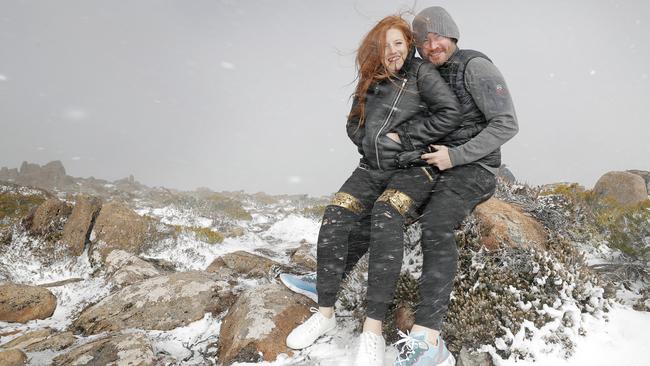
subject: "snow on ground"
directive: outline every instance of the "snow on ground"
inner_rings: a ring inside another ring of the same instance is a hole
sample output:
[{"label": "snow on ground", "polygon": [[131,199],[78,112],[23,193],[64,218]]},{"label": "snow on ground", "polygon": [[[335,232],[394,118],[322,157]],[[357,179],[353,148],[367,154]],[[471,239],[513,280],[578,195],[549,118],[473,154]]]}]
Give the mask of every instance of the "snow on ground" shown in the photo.
[{"label": "snow on ground", "polygon": [[292,214],[272,225],[265,234],[265,236],[270,236],[288,242],[299,242],[303,239],[310,243],[316,243],[320,226],[320,221]]},{"label": "snow on ground", "polygon": [[162,223],[170,225],[175,225],[193,227],[210,228],[213,224],[213,220],[209,218],[198,216],[190,210],[183,210],[173,206],[167,206],[162,208],[142,207],[134,211],[142,216],[146,215],[159,218]]},{"label": "snow on ground", "polygon": [[[344,317],[338,317],[336,331],[321,338],[313,345],[301,351],[297,352],[291,357],[285,354],[281,354],[275,362],[247,363],[241,362],[232,364],[234,366],[254,365],[277,366],[299,365],[302,366],[352,366],[358,345],[358,336],[354,335],[355,319]],[[384,361],[385,365],[392,365],[397,355],[397,350],[392,347],[387,347]]]},{"label": "snow on ground", "polygon": [[538,355],[535,361],[531,360],[510,360],[497,362],[496,366],[574,366],[578,365],[599,366],[621,365],[632,366],[648,365],[650,361],[650,335],[648,331],[650,327],[650,313],[636,311],[627,306],[619,305],[614,305],[610,311],[601,317],[586,316],[584,320],[585,336],[576,336],[572,338],[576,345],[574,355],[566,360],[553,353],[545,354],[541,351],[549,347],[540,342],[533,345]]},{"label": "snow on ground", "polygon": [[[564,360],[560,354],[548,351],[550,347],[539,337],[527,349],[536,356],[535,360],[500,359],[493,347],[483,347],[487,351],[491,351],[495,359],[495,366],[608,366],[613,365],[642,366],[647,365],[650,358],[650,336],[647,331],[650,327],[650,313],[636,311],[627,306],[615,305],[609,312],[600,317],[586,315],[583,324],[586,335],[571,337],[576,344],[574,356]],[[313,345],[291,356],[281,355],[273,362],[249,363],[235,363],[236,366],[253,365],[278,366],[298,365],[305,366],[327,366],[331,365],[352,366],[354,355],[358,346],[358,338],[353,331],[353,320],[347,318],[340,319],[335,333],[321,338]],[[387,345],[384,364],[392,366],[397,355],[397,348]]]},{"label": "snow on ground", "polygon": [[[614,304],[611,311],[596,316],[581,314],[584,334],[576,329],[569,329],[565,332],[575,344],[574,353],[568,360],[563,358],[561,347],[546,344],[544,330],[533,329],[533,339],[513,338],[519,349],[533,355],[534,359],[516,360],[514,356],[507,360],[495,359],[497,366],[542,366],[587,365],[592,366],[622,364],[627,366],[646,365],[650,355],[650,335],[646,334],[650,326],[650,313],[633,311],[629,305]],[[300,215],[258,210],[252,212],[253,220],[247,222],[244,236],[225,239],[221,244],[209,244],[196,239],[191,233],[182,233],[177,240],[163,241],[143,256],[170,260],[181,270],[203,270],[217,257],[239,250],[254,252],[258,249],[266,249],[277,253],[279,262],[287,261],[284,250],[297,247],[303,239],[310,243],[316,243],[320,224],[319,220],[304,217]],[[107,295],[109,288],[101,278],[93,278],[86,253],[76,261],[65,261],[45,265],[29,252],[27,238],[16,234],[10,251],[0,258],[0,263],[10,275],[9,281],[28,284],[42,284],[77,277],[85,280],[49,289],[58,297],[59,306],[51,318],[22,324],[0,323],[0,328],[8,331],[16,329],[38,329],[48,326],[64,330],[83,307]],[[218,338],[221,320],[207,314],[204,318],[187,326],[164,332],[133,330],[144,333],[151,339],[154,350],[183,361],[183,365],[197,365],[203,362],[201,354],[214,354],[214,349],[209,349]],[[249,363],[236,363],[233,365],[261,365],[274,366],[297,365],[310,366],[351,365],[358,345],[358,337],[354,332],[355,324],[352,318],[340,317],[336,332],[317,341],[314,345],[292,355],[280,355],[275,362]],[[211,220],[170,208],[156,209],[143,207],[137,212],[158,217],[170,224],[188,226],[209,227],[213,224]],[[605,245],[599,245],[587,253],[587,258],[593,265],[609,254]],[[37,365],[50,360],[58,353],[47,351],[30,354],[32,364]],[[385,365],[392,365],[397,353],[396,348],[388,346],[385,357]],[[496,356],[494,348],[483,347]],[[242,286],[255,285],[242,280]],[[14,337],[3,337],[3,343]],[[84,337],[85,342],[93,337]],[[619,297],[625,299],[622,292]]]},{"label": "snow on ground", "polygon": [[201,355],[217,342],[220,330],[221,321],[217,319],[208,313],[201,319],[186,326],[176,328],[170,331],[151,331],[145,332],[152,342],[153,348],[155,354],[162,353],[168,354],[178,360],[183,360],[183,365],[203,365],[204,361]]}]

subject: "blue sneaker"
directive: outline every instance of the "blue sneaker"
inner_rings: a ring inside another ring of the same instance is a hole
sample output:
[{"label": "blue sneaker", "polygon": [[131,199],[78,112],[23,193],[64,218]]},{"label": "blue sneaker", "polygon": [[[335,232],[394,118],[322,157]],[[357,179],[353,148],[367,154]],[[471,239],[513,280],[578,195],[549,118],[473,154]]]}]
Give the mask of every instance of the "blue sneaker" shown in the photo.
[{"label": "blue sneaker", "polygon": [[316,273],[300,276],[289,274],[284,273],[280,275],[280,279],[283,284],[291,290],[302,295],[306,296],[318,304],[318,296],[316,288]]},{"label": "blue sneaker", "polygon": [[400,331],[397,332],[402,338],[394,344],[397,346],[402,345],[397,358],[393,366],[454,366],[456,362],[454,356],[448,350],[443,340],[438,336],[438,344],[434,346],[426,340],[427,337],[425,332],[418,332],[406,334]]}]

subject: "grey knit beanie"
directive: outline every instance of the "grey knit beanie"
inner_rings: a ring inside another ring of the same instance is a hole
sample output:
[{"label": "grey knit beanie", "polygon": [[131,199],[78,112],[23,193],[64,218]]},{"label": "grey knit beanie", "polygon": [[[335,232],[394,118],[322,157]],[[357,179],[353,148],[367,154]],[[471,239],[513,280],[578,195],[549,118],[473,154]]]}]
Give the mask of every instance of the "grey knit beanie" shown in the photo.
[{"label": "grey knit beanie", "polygon": [[448,38],[454,38],[458,42],[460,34],[457,25],[449,14],[444,8],[438,6],[434,6],[422,10],[414,19],[412,23],[416,39],[418,45],[422,44],[426,39],[428,33],[435,33]]}]

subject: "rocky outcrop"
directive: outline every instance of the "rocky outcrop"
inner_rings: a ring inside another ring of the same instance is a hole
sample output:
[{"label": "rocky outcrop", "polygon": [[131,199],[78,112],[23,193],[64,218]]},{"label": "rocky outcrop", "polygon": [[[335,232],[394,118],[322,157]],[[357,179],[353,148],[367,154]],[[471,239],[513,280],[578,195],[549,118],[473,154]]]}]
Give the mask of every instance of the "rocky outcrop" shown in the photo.
[{"label": "rocky outcrop", "polygon": [[113,250],[118,249],[134,254],[139,254],[146,244],[154,240],[156,236],[155,221],[141,216],[136,213],[124,204],[113,202],[104,204],[97,218],[91,234],[91,240],[92,242],[90,255],[93,260],[103,262],[108,254]]},{"label": "rocky outcrop", "polygon": [[110,335],[73,348],[65,354],[55,357],[52,363],[53,366],[86,365],[96,366],[105,365],[129,365],[146,366],[155,364],[155,358],[151,344],[144,335],[135,333],[127,334],[121,334],[120,333]]},{"label": "rocky outcrop", "polygon": [[310,271],[316,271],[316,258],[311,254],[310,245],[305,242],[299,247],[290,253],[291,262]]},{"label": "rocky outcrop", "polygon": [[0,350],[0,365],[5,366],[19,366],[27,364],[27,356],[21,351],[17,349],[11,349],[7,350]]},{"label": "rocky outcrop", "polygon": [[10,349],[13,348],[20,349],[26,352],[38,352],[48,350],[58,351],[66,348],[73,344],[75,340],[75,338],[72,332],[57,333],[52,328],[46,328],[37,330],[18,337],[7,343],[0,346],[0,348]]},{"label": "rocky outcrop", "polygon": [[485,352],[471,351],[464,347],[463,347],[460,352],[457,358],[456,366],[495,366],[489,353]]},{"label": "rocky outcrop", "polygon": [[501,179],[510,184],[516,183],[516,179],[513,173],[509,170],[505,164],[501,164],[497,171],[497,177],[501,178]]},{"label": "rocky outcrop", "polygon": [[260,361],[260,353],[265,361],[274,361],[279,353],[290,353],[290,350],[286,347],[285,340],[290,331],[310,316],[309,307],[315,305],[308,298],[290,291],[283,286],[276,284],[270,284],[249,289],[242,293],[224,318],[220,330],[218,360],[224,364],[228,365],[235,361],[246,362],[255,362]]},{"label": "rocky outcrop", "polygon": [[74,329],[81,331],[87,334],[96,334],[106,331],[114,331],[131,328],[165,330],[170,330],[180,326],[184,326],[203,317],[205,313],[217,314],[228,309],[234,300],[229,285],[218,276],[204,272],[184,272],[164,276],[154,277],[124,288],[103,299],[98,303],[84,310],[73,324]]},{"label": "rocky outcrop", "polygon": [[55,198],[50,198],[44,202],[35,210],[26,217],[23,222],[26,229],[33,235],[43,236],[61,231],[67,219],[70,215],[72,211],[72,207],[66,203]]},{"label": "rocky outcrop", "polygon": [[596,195],[602,199],[609,199],[623,206],[631,206],[648,199],[648,191],[645,180],[639,175],[628,172],[615,172],[605,173],[597,182],[593,190]]},{"label": "rocky outcrop", "polygon": [[85,195],[77,196],[75,205],[63,229],[63,233],[62,242],[68,249],[71,255],[78,256],[83,253],[86,241],[89,239],[93,223],[100,211],[102,204],[101,199]]},{"label": "rocky outcrop", "polygon": [[2,167],[1,169],[0,167],[0,181],[4,181],[13,182],[18,176],[18,169],[14,168],[10,169],[6,167]]},{"label": "rocky outcrop", "polygon": [[244,251],[236,251],[215,259],[205,271],[213,273],[233,274],[243,275],[247,277],[258,278],[265,277],[271,270],[274,266],[282,269],[282,265],[270,259]]},{"label": "rocky outcrop", "polygon": [[518,247],[544,249],[547,238],[546,233],[542,225],[533,218],[527,214],[520,208],[495,198],[492,198],[487,201],[477,206],[474,213],[479,222],[482,239],[482,244],[488,249],[493,250],[497,249],[502,245],[510,247]]},{"label": "rocky outcrop", "polygon": [[65,169],[63,165],[60,161],[52,161],[41,167],[40,165],[23,162],[20,168],[17,176],[14,181],[18,184],[38,187],[49,190],[66,188],[72,185],[73,181],[72,177],[66,175]]},{"label": "rocky outcrop", "polygon": [[117,288],[121,288],[141,281],[145,279],[161,275],[154,265],[141,259],[136,256],[121,250],[114,250],[107,255],[105,266],[106,268],[107,280]]},{"label": "rocky outcrop", "polygon": [[57,299],[50,291],[44,288],[35,286],[22,285],[5,282],[0,284],[0,321],[25,323],[31,320],[49,318],[54,312],[57,305]]}]

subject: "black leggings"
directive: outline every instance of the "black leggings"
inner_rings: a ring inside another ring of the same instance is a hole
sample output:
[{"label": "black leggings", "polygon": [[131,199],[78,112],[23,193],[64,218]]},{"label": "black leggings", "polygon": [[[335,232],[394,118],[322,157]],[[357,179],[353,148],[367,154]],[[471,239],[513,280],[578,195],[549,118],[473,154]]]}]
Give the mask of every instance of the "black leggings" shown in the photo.
[{"label": "black leggings", "polygon": [[[454,235],[454,231],[465,217],[469,215],[478,204],[490,198],[495,191],[496,183],[494,175],[478,164],[471,164],[452,168],[441,173],[420,219],[422,230],[423,270],[419,282],[421,301],[417,308],[415,324],[434,329],[440,330],[448,309],[449,301],[457,268],[458,251]],[[350,244],[345,267],[346,274],[353,269],[358,260],[367,252],[371,238],[371,227],[369,216],[358,221],[350,235]]]},{"label": "black leggings", "polygon": [[[403,252],[403,237],[405,217],[414,214],[416,208],[427,200],[437,175],[429,167],[416,167],[402,170],[381,171],[357,168],[341,188],[325,211],[319,234],[317,250],[317,286],[319,305],[323,307],[330,307],[334,305],[344,271],[352,269],[353,264],[348,269],[349,238],[352,230],[362,218],[371,215],[371,225],[369,242],[368,297],[367,315],[372,319],[383,320],[388,306],[392,302],[395,287],[401,268]],[[360,259],[351,257],[355,263]]]}]

